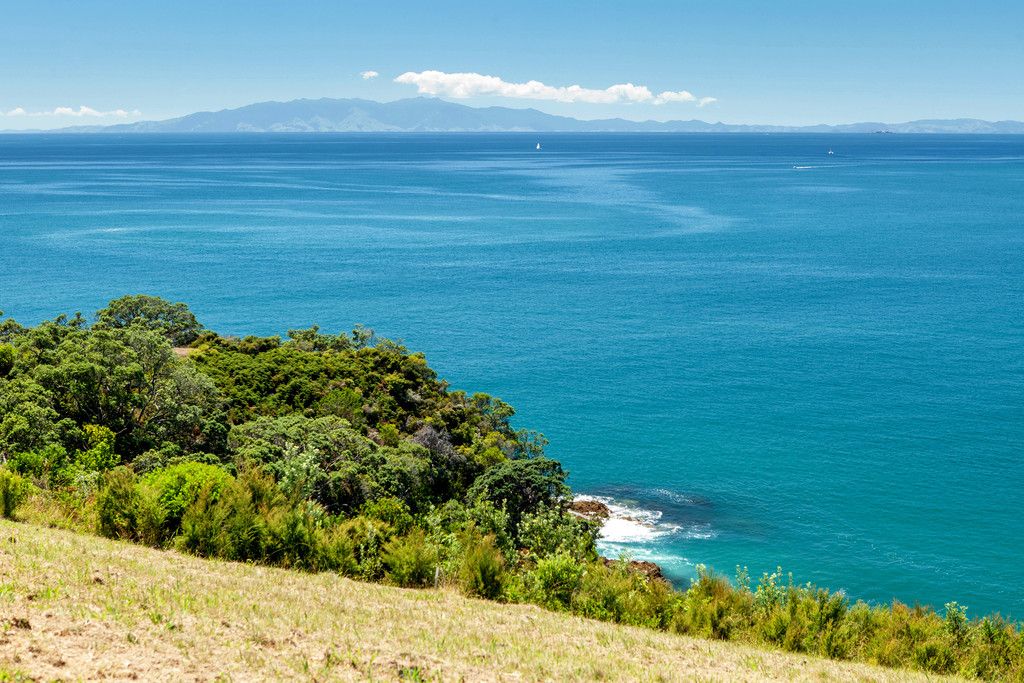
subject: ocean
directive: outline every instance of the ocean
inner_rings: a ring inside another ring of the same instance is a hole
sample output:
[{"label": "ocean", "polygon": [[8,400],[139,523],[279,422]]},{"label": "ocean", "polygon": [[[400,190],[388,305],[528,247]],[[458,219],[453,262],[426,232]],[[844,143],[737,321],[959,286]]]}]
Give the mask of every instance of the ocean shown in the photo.
[{"label": "ocean", "polygon": [[577,492],[607,500],[618,513],[601,542],[604,553],[654,560],[681,583],[702,563],[730,576],[742,564],[755,576],[780,566],[799,582],[811,581],[865,600],[967,604],[970,614],[1024,615],[1024,136],[523,134],[177,135],[0,135],[0,308],[26,325],[73,311],[93,312],[113,297],[141,291],[187,302],[206,326],[228,334],[277,334],[314,323],[335,332],[363,323],[420,351],[453,387],[496,395],[517,407],[516,425],[543,431]]}]

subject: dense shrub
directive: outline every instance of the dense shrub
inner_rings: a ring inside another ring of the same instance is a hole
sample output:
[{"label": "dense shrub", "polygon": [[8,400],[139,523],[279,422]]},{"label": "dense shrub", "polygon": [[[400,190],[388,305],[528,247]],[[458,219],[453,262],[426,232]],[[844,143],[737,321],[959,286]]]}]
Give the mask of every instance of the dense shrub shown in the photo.
[{"label": "dense shrub", "polygon": [[458,576],[459,584],[468,595],[491,599],[495,599],[502,595],[505,579],[505,559],[495,544],[493,536],[486,536],[482,538],[469,540],[464,543],[464,552]]},{"label": "dense shrub", "polygon": [[395,534],[406,534],[413,528],[415,521],[411,514],[407,505],[402,501],[393,497],[385,497],[366,503],[361,510],[361,515],[384,522],[388,525]]},{"label": "dense shrub", "polygon": [[372,518],[360,516],[343,522],[338,527],[336,534],[347,539],[352,552],[355,568],[355,575],[366,580],[377,580],[385,575],[385,567],[383,557],[385,545],[394,537],[394,530],[385,522]]},{"label": "dense shrub", "polygon": [[755,599],[748,591],[736,591],[726,578],[717,576],[702,566],[698,566],[698,577],[692,584],[674,614],[669,627],[678,632],[698,636],[717,639],[727,639],[748,623]]},{"label": "dense shrub", "polygon": [[386,571],[386,577],[389,582],[403,587],[423,587],[434,583],[437,564],[437,551],[427,543],[425,533],[419,528],[405,536],[392,539],[385,547],[382,558]]},{"label": "dense shrub", "polygon": [[270,540],[270,516],[285,505],[285,499],[270,477],[254,470],[235,480],[229,480],[216,492],[212,486],[203,488],[196,499],[182,515],[181,530],[176,542],[181,549],[198,555],[218,557],[230,560],[264,562],[268,556]]},{"label": "dense shrub", "polygon": [[436,507],[425,515],[421,523],[426,532],[429,542],[437,549],[440,572],[447,577],[456,577],[460,574],[467,547],[474,544],[482,537],[489,537],[492,545],[501,554],[503,563],[513,565],[517,555],[517,549],[508,530],[508,516],[503,508],[496,508],[489,501],[480,501],[470,508],[456,501],[449,501],[443,505]]},{"label": "dense shrub", "polygon": [[182,517],[187,509],[195,502],[203,491],[208,489],[208,495],[215,501],[223,487],[233,479],[226,471],[217,466],[193,462],[186,462],[153,471],[141,479],[142,485],[152,491],[163,513],[163,523],[169,536],[175,534],[180,527]]},{"label": "dense shrub", "polygon": [[631,570],[627,562],[619,561],[608,565],[601,561],[588,563],[572,602],[572,610],[582,615],[607,621],[658,628],[666,628],[682,599],[681,594],[675,591],[667,582],[660,580],[648,580],[643,574]]},{"label": "dense shrub", "polygon": [[596,523],[570,514],[559,508],[546,508],[536,512],[527,514],[522,517],[517,530],[520,547],[529,551],[531,559],[535,560],[559,553],[568,555],[578,562],[596,559],[596,538],[599,527]]},{"label": "dense shrub", "polygon": [[99,532],[106,537],[130,540],[138,539],[138,521],[141,497],[138,489],[136,476],[128,467],[118,467],[106,474],[98,494],[96,503],[98,519]]},{"label": "dense shrub", "polygon": [[7,519],[14,519],[16,510],[22,503],[28,494],[30,486],[28,482],[18,474],[5,467],[0,467],[0,516]]},{"label": "dense shrub", "polygon": [[354,541],[349,533],[338,524],[317,529],[315,567],[317,571],[331,571],[352,577],[359,575],[359,568]]},{"label": "dense shrub", "polygon": [[541,559],[534,570],[527,575],[526,580],[532,599],[543,606],[557,610],[567,610],[571,606],[574,596],[581,586],[586,567],[569,554],[560,553]]},{"label": "dense shrub", "polygon": [[319,555],[317,545],[319,537],[317,532],[320,527],[318,510],[308,505],[280,507],[269,516],[267,527],[266,561],[277,566],[312,570],[316,568]]}]

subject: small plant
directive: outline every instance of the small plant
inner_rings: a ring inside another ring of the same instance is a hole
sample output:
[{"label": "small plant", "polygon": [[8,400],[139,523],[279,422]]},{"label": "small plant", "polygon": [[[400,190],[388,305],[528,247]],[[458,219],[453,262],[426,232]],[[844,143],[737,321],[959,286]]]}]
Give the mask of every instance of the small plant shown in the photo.
[{"label": "small plant", "polygon": [[945,628],[957,645],[961,645],[967,638],[969,622],[966,615],[967,611],[967,607],[958,604],[954,601],[945,604],[946,611],[944,623]]}]

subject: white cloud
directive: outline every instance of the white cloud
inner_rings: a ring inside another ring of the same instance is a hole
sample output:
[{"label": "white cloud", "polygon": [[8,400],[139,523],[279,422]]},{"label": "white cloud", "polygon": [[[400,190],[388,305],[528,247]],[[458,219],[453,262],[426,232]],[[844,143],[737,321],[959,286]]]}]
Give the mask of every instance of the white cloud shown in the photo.
[{"label": "white cloud", "polygon": [[695,96],[687,90],[673,92],[671,91],[666,91],[659,94],[655,99],[655,104],[659,104],[677,102],[692,102],[696,100]]},{"label": "white cloud", "polygon": [[368,80],[373,79],[379,76],[378,72],[373,70],[361,71],[360,75],[363,80]]},{"label": "white cloud", "polygon": [[604,89],[591,89],[576,85],[555,87],[536,80],[513,84],[498,77],[473,73],[449,73],[433,70],[419,72],[406,72],[394,79],[397,83],[417,86],[418,94],[423,94],[463,99],[479,96],[492,96],[519,99],[528,99],[575,103],[579,102],[602,104],[629,103],[647,103],[657,105],[678,102],[697,102],[709,103],[716,98],[697,98],[688,91],[665,91],[656,95],[646,86],[629,83],[613,85]]},{"label": "white cloud", "polygon": [[702,97],[698,102],[697,107],[703,107],[707,105],[712,104],[718,101],[717,98],[711,97]]},{"label": "white cloud", "polygon": [[58,117],[67,116],[80,118],[84,117],[97,118],[130,118],[142,116],[141,111],[119,109],[108,111],[101,111],[85,106],[79,106],[78,110],[71,107],[60,107],[47,111],[36,111],[30,112],[21,107],[17,107],[1,114],[10,117],[24,116],[35,117]]}]

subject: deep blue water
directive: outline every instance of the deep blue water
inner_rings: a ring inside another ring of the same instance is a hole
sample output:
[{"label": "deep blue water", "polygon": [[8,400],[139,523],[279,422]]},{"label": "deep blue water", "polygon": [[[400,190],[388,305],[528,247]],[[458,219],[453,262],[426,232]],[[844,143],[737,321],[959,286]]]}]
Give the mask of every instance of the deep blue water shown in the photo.
[{"label": "deep blue water", "polygon": [[578,491],[604,496],[657,523],[654,529],[634,528],[607,549],[658,559],[676,578],[692,575],[696,562],[730,573],[742,563],[756,575],[779,564],[797,576],[868,599],[966,603],[972,612],[1024,612],[1024,137],[773,135],[493,135],[42,136],[0,136],[0,308],[27,324],[75,310],[90,312],[124,292],[149,292],[188,302],[206,325],[223,333],[271,334],[315,322],[333,331],[364,323],[421,351],[455,387],[497,394],[518,408],[518,424],[544,431]]}]

